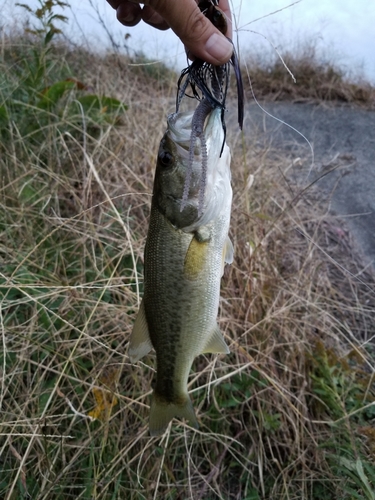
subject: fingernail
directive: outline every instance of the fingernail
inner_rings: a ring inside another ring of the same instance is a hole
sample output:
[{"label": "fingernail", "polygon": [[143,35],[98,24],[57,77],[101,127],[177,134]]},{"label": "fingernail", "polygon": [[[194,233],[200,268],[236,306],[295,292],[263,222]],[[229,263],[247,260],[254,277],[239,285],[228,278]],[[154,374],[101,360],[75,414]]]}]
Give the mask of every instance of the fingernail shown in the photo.
[{"label": "fingernail", "polygon": [[233,51],[233,47],[231,43],[222,35],[215,33],[211,35],[211,36],[206,43],[205,48],[210,55],[221,63],[225,62],[229,60],[231,56]]}]

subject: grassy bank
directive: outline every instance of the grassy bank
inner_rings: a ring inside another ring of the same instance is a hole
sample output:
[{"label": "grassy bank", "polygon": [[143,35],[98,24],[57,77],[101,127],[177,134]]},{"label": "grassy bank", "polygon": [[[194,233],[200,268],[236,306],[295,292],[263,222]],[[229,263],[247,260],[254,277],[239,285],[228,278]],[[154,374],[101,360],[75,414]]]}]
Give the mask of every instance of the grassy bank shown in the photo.
[{"label": "grassy bank", "polygon": [[189,386],[201,426],[198,432],[177,421],[162,439],[150,438],[147,430],[152,377],[155,369],[155,354],[132,366],[125,353],[142,292],[143,251],[147,229],[156,154],[167,114],[173,110],[176,77],[159,66],[136,67],[116,56],[100,56],[25,35],[3,40],[0,83],[0,338],[0,497],[8,499],[182,499],[296,499],[375,499],[374,358],[371,339],[374,334],[374,276],[363,267],[343,223],[329,216],[311,187],[299,197],[300,188],[284,178],[291,161],[288,153],[259,145],[258,137],[231,135],[234,202],[230,234],[235,246],[235,263],[226,269],[223,280],[219,323],[232,352],[227,356],[200,356],[194,363]]},{"label": "grassy bank", "polygon": [[242,56],[244,71],[248,77],[245,82],[245,87],[249,96],[255,95],[257,99],[271,101],[308,102],[318,104],[323,102],[333,104],[344,104],[364,107],[368,109],[375,109],[375,87],[359,75],[351,75],[332,58],[322,57],[315,43],[307,43],[294,51],[287,51],[281,54],[275,52],[271,55],[255,53],[246,54]]}]

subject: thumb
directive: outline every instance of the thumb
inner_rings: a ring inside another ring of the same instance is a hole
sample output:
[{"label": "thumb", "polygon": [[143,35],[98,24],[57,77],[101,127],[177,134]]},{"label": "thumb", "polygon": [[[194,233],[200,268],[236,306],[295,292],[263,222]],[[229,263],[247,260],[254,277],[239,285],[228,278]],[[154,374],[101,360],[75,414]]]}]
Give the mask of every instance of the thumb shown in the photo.
[{"label": "thumb", "polygon": [[[184,44],[188,53],[215,65],[223,64],[229,60],[233,51],[233,46],[219,30],[215,28],[211,22],[202,14],[195,0],[150,0],[146,3],[163,18]],[[226,13],[230,20],[230,14],[229,9]],[[146,14],[147,6],[144,10]]]}]

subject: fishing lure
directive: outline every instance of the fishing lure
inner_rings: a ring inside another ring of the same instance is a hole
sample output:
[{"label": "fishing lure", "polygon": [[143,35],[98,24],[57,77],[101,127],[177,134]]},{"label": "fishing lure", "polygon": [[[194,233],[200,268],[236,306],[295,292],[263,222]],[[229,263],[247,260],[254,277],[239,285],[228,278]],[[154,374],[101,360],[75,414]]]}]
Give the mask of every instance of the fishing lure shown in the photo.
[{"label": "fishing lure", "polygon": [[[242,79],[238,58],[234,46],[230,62],[220,66],[215,66],[200,59],[196,59],[186,68],[182,71],[178,83],[176,102],[176,113],[178,112],[181,101],[184,96],[192,97],[200,101],[193,115],[189,151],[189,168],[187,169],[181,206],[181,211],[185,208],[188,197],[191,178],[193,160],[196,141],[200,140],[202,160],[202,177],[200,186],[199,205],[200,214],[203,209],[207,169],[207,151],[204,133],[204,124],[207,117],[213,109],[220,108],[222,125],[224,133],[224,138],[220,154],[221,155],[224,147],[226,134],[225,117],[225,104],[229,82],[230,65],[233,66],[236,78],[238,102],[238,121],[241,131],[243,126],[244,106],[244,95]],[[201,11],[221,33],[226,34],[227,30],[227,20],[225,14],[218,8],[219,0],[202,0],[198,5]],[[186,94],[189,85],[193,95]]]}]

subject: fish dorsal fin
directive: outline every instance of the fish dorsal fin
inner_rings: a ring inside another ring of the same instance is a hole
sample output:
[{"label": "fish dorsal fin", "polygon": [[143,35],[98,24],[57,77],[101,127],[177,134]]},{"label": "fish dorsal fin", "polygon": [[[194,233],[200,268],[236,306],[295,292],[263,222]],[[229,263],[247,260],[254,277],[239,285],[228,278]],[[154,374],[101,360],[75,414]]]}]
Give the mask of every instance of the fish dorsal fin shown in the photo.
[{"label": "fish dorsal fin", "polygon": [[144,301],[142,300],[138,314],[135,321],[130,339],[128,354],[132,363],[134,363],[139,360],[144,356],[149,353],[153,346],[152,345],[150,338],[147,321],[145,313]]},{"label": "fish dorsal fin", "polygon": [[230,265],[233,261],[234,257],[234,250],[233,245],[229,237],[228,235],[227,237],[224,244],[223,250],[222,271],[222,276],[224,272],[224,267],[226,263]]},{"label": "fish dorsal fin", "polygon": [[230,352],[229,348],[225,341],[218,325],[216,324],[214,329],[208,340],[208,341],[202,352],[202,353],[229,354]]}]

